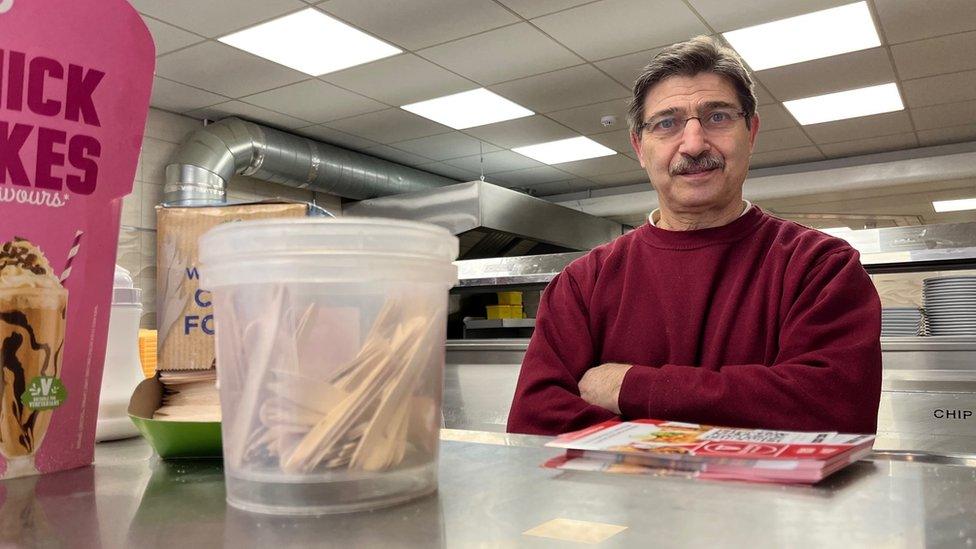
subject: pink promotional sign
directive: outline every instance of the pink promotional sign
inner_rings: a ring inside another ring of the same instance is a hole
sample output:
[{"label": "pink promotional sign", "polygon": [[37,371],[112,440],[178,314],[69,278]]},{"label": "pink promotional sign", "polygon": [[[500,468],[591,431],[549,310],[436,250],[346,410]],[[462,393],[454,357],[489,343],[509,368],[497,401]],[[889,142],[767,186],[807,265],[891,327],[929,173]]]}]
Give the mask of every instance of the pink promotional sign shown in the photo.
[{"label": "pink promotional sign", "polygon": [[0,479],[89,465],[93,456],[95,429],[123,196],[131,192],[147,114],[154,66],[154,45],[145,24],[126,0],[0,0]]}]

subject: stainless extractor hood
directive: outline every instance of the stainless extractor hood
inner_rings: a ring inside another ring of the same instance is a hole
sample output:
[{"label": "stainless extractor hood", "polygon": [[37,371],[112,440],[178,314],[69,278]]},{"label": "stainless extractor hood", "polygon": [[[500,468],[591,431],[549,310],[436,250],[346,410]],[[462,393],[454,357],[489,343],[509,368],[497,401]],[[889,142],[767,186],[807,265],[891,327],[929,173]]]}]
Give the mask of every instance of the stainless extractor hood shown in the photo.
[{"label": "stainless extractor hood", "polygon": [[443,187],[365,200],[343,207],[343,215],[380,217],[424,221],[445,227],[460,238],[460,259],[532,255],[546,253],[587,250],[610,241],[623,233],[624,225],[581,212],[483,181],[473,181]]}]

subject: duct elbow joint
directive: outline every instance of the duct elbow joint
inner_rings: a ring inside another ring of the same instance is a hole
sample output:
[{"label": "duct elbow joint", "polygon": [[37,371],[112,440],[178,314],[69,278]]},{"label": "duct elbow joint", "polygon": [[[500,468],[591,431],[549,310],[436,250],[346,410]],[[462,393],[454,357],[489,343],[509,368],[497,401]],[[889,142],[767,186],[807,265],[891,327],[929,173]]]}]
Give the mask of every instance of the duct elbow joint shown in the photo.
[{"label": "duct elbow joint", "polygon": [[165,172],[166,182],[163,191],[163,203],[170,205],[192,205],[217,204],[226,202],[226,181],[216,174],[198,166],[176,163],[167,165]]}]

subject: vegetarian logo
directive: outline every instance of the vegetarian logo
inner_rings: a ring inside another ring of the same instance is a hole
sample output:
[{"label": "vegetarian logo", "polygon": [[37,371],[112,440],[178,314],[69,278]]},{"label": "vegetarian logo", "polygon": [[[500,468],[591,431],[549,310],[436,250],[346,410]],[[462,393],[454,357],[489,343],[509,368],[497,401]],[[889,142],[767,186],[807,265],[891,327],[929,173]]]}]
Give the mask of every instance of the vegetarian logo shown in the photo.
[{"label": "vegetarian logo", "polygon": [[39,376],[32,379],[24,392],[21,396],[21,402],[26,406],[34,410],[44,410],[57,408],[67,399],[67,392],[64,386],[60,380],[54,377],[46,376]]}]

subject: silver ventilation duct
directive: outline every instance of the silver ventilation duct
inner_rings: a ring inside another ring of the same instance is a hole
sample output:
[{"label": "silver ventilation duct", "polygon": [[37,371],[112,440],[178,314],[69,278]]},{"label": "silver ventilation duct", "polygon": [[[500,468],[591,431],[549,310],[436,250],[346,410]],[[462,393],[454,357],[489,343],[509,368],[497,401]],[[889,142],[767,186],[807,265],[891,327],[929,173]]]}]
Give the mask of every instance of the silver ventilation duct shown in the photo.
[{"label": "silver ventilation duct", "polygon": [[165,171],[164,201],[168,204],[189,205],[225,202],[227,181],[236,174],[358,200],[436,188],[457,183],[450,179],[235,118],[227,118],[194,132],[176,153]]}]

